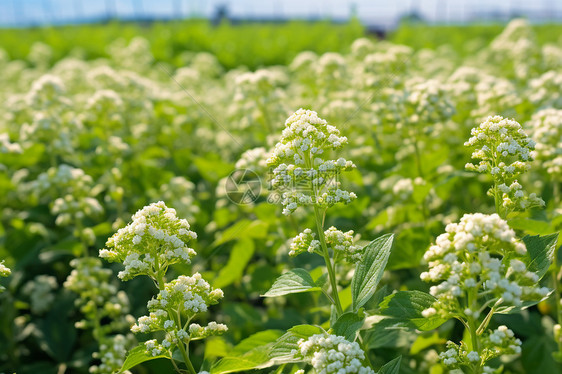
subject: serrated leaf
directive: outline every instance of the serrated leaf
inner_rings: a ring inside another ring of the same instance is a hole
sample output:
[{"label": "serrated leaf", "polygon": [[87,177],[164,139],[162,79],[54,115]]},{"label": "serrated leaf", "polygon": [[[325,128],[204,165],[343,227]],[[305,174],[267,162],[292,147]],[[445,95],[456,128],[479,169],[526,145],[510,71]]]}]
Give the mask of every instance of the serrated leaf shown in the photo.
[{"label": "serrated leaf", "polygon": [[[365,341],[369,349],[384,348],[398,348],[409,347],[415,341],[417,333],[407,326],[407,322],[402,321],[391,318],[383,317],[379,321],[375,322],[371,328],[367,332]],[[381,316],[377,316],[376,317],[381,318]]]},{"label": "serrated leaf", "polygon": [[298,341],[301,339],[307,339],[311,336],[323,333],[323,329],[317,326],[309,325],[297,325],[290,329],[274,343],[270,355],[271,358],[278,364],[295,362],[299,362],[301,359],[295,359],[292,353],[294,350],[298,350]]},{"label": "serrated leaf", "polygon": [[360,316],[358,313],[348,312],[341,315],[337,320],[332,327],[333,334],[340,336],[344,336],[347,340],[352,342],[355,340],[357,331],[363,326],[364,320],[364,316]]},{"label": "serrated leaf", "polygon": [[309,273],[304,269],[297,268],[287,272],[278,277],[270,289],[262,297],[275,297],[295,293],[309,292],[322,290],[316,284]]},{"label": "serrated leaf", "polygon": [[144,362],[156,359],[165,358],[170,358],[165,355],[152,356],[147,354],[145,344],[141,342],[138,346],[130,350],[120,370],[120,374],[121,373],[134,367]]},{"label": "serrated leaf", "polygon": [[351,283],[352,299],[352,308],[356,313],[374,294],[378,284],[382,276],[390,254],[394,238],[394,234],[386,234],[374,240],[365,247],[363,258],[357,265],[356,270]]},{"label": "serrated leaf", "polygon": [[536,273],[539,275],[539,279],[545,275],[553,259],[558,237],[558,233],[542,236],[526,236],[522,239],[527,248],[527,253],[529,257],[529,262],[527,266],[528,270]]},{"label": "serrated leaf", "polygon": [[411,327],[424,331],[432,330],[447,321],[437,316],[425,317],[421,314],[424,310],[432,306],[436,299],[432,296],[426,293],[419,291],[400,291],[384,298],[383,302],[379,305],[381,314],[387,316],[403,321],[408,322]]},{"label": "serrated leaf", "polygon": [[398,374],[400,370],[401,358],[401,356],[399,356],[387,363],[383,366],[381,368],[378,372],[377,374]]}]

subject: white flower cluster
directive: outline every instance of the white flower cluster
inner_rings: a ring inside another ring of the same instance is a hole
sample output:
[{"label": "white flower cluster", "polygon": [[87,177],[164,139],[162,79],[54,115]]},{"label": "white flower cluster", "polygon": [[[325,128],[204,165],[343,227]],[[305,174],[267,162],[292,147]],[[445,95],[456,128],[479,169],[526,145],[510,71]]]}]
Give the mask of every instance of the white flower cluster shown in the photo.
[{"label": "white flower cluster", "polygon": [[268,155],[266,149],[262,147],[258,147],[246,151],[241,155],[239,160],[236,162],[235,167],[238,169],[248,169],[254,172],[259,175],[265,174],[267,169],[267,161]]},{"label": "white flower cluster", "polygon": [[170,179],[168,183],[162,184],[159,191],[153,194],[156,198],[156,195],[164,201],[171,202],[174,207],[177,211],[177,215],[188,219],[192,222],[195,215],[199,212],[199,208],[195,200],[196,185],[182,176],[177,176]]},{"label": "white flower cluster", "polygon": [[529,85],[531,90],[529,97],[529,100],[539,107],[546,108],[550,107],[557,108],[562,108],[562,94],[559,89],[562,85],[562,73],[552,70],[543,74],[539,77],[530,81]]},{"label": "white flower cluster", "polygon": [[481,345],[480,352],[469,350],[464,342],[458,345],[451,341],[447,342],[447,350],[439,354],[439,357],[446,366],[450,369],[465,367],[469,367],[475,369],[481,369],[481,372],[488,373],[494,372],[494,369],[484,364],[494,358],[504,355],[519,354],[521,351],[521,341],[515,338],[513,332],[505,326],[500,326],[495,330],[490,330],[484,334],[481,340]]},{"label": "white flower cluster", "polygon": [[65,85],[59,77],[50,74],[46,74],[33,82],[30,90],[26,97],[28,105],[29,105],[37,109],[45,109],[62,100],[66,90]]},{"label": "white flower cluster", "polygon": [[325,85],[329,87],[342,81],[342,80],[346,75],[347,65],[342,55],[338,53],[328,52],[322,55],[316,62],[315,68],[317,83],[322,86]]},{"label": "white flower cluster", "polygon": [[76,305],[80,307],[80,311],[84,314],[84,319],[76,323],[76,328],[95,328],[97,322],[104,318],[108,318],[112,321],[104,327],[108,330],[118,331],[124,328],[128,328],[134,322],[134,318],[129,314],[130,308],[129,300],[127,294],[123,291],[119,291],[117,287],[109,282],[112,275],[112,270],[103,268],[101,260],[97,258],[87,257],[70,260],[70,264],[73,269],[63,284],[64,287],[76,293],[80,297],[75,301]]},{"label": "white flower cluster", "polygon": [[347,138],[340,136],[340,132],[334,126],[328,125],[326,121],[318,117],[317,113],[309,110],[300,109],[287,119],[281,140],[276,145],[266,164],[274,168],[271,186],[283,192],[283,214],[288,215],[294,212],[299,206],[312,205],[328,207],[338,203],[348,203],[356,198],[356,194],[340,189],[338,178],[341,171],[350,170],[355,167],[354,163],[341,158],[334,160],[326,160],[321,157],[325,151],[341,148],[347,142]]},{"label": "white flower cluster", "polygon": [[60,226],[65,226],[73,223],[77,220],[81,220],[86,217],[95,217],[103,212],[103,208],[99,202],[92,194],[92,190],[94,186],[92,177],[88,175],[80,168],[75,168],[65,164],[62,164],[57,167],[50,168],[45,172],[40,174],[36,180],[31,183],[30,187],[35,197],[42,201],[51,201],[50,208],[52,214],[57,216],[55,223]]},{"label": "white flower cluster", "polygon": [[11,269],[10,269],[4,265],[4,261],[1,261],[0,264],[0,276],[3,277],[8,277],[10,274],[11,276]]},{"label": "white flower cluster", "polygon": [[450,118],[454,113],[454,107],[448,98],[448,94],[445,86],[436,80],[424,80],[414,79],[406,83],[406,96],[405,100],[407,121],[409,124],[426,126],[432,123],[441,122]]},{"label": "white flower cluster", "polygon": [[235,78],[235,85],[236,89],[234,99],[236,101],[259,98],[274,94],[275,89],[286,81],[287,77],[277,71],[270,69],[260,69],[254,72],[242,73]]},{"label": "white flower cluster", "polygon": [[[362,257],[361,247],[354,245],[354,231],[352,230],[344,233],[333,226],[324,232],[325,240],[328,247],[332,249],[336,258],[340,257],[345,259],[351,263],[357,263]],[[320,241],[315,238],[316,234],[312,232],[312,230],[307,228],[293,239],[290,245],[289,256],[296,256],[305,252],[323,255]]]},{"label": "white flower cluster", "polygon": [[304,252],[322,254],[321,244],[319,240],[314,239],[316,235],[311,229],[307,228],[301,233],[296,236],[291,242],[289,256],[296,256]]},{"label": "white flower cluster", "polygon": [[504,207],[508,210],[524,209],[536,206],[543,206],[545,202],[534,194],[527,195],[515,179],[530,168],[529,162],[532,161],[532,152],[535,147],[535,142],[528,136],[518,122],[498,116],[490,116],[478,127],[471,130],[471,138],[464,145],[477,148],[472,154],[472,158],[481,160],[478,166],[467,162],[466,169],[474,171],[491,174],[496,184],[488,191],[491,196],[498,194],[502,199]]},{"label": "white flower cluster", "polygon": [[536,159],[542,161],[539,167],[544,168],[548,173],[554,177],[562,178],[562,109],[547,108],[539,111],[533,115],[531,119],[527,124],[530,129],[531,136],[537,143],[535,148],[536,152]]},{"label": "white flower cluster", "polygon": [[[118,372],[122,367],[127,355],[127,350],[133,346],[134,340],[130,334],[128,335],[117,334],[106,339],[104,343],[100,344],[99,351],[94,353],[92,357],[99,359],[100,363],[97,365],[90,366],[89,372],[93,374],[104,374]],[[124,371],[123,374],[130,374],[130,371]]]},{"label": "white flower cluster", "polygon": [[[199,273],[195,273],[192,277],[182,276],[164,285],[164,289],[159,292],[157,296],[148,302],[149,315],[138,318],[137,323],[130,328],[133,333],[144,333],[158,331],[166,331],[166,338],[160,343],[155,339],[145,343],[150,354],[155,355],[161,354],[172,346],[180,342],[204,338],[211,335],[218,335],[228,330],[225,325],[211,322],[205,327],[193,324],[189,327],[189,331],[184,330],[180,317],[185,316],[189,321],[197,314],[207,312],[208,306],[216,304],[223,296],[222,289],[211,289],[209,283],[204,280]],[[172,315],[170,311],[175,311]]]},{"label": "white flower cluster", "polygon": [[0,133],[0,154],[5,153],[3,154],[10,153],[21,154],[22,152],[22,148],[20,144],[10,142],[10,137],[8,133]]},{"label": "white flower cluster", "polygon": [[95,92],[88,100],[86,104],[86,119],[90,122],[103,121],[104,125],[106,128],[110,125],[117,126],[122,126],[124,122],[123,113],[124,104],[120,95],[113,90],[107,89],[103,89]]},{"label": "white flower cluster", "polygon": [[318,334],[305,339],[298,340],[298,349],[293,352],[295,357],[303,359],[311,364],[318,374],[343,374],[347,373],[370,374],[374,374],[374,371],[362,362],[365,358],[365,354],[357,342],[349,342],[344,337],[328,334]]},{"label": "white flower cluster", "polygon": [[414,191],[414,187],[413,180],[410,178],[403,178],[399,180],[393,185],[392,190],[393,194],[398,197],[402,200],[406,200],[412,195]]},{"label": "white flower cluster", "polygon": [[111,262],[122,261],[126,268],[118,274],[119,278],[127,280],[139,275],[147,275],[154,279],[159,272],[166,269],[170,265],[176,263],[190,263],[190,258],[196,254],[194,250],[186,245],[188,241],[197,237],[195,232],[189,230],[190,226],[187,220],[178,218],[174,209],[167,207],[162,201],[146,206],[132,216],[132,222],[108,239],[105,249],[100,250],[99,256]]},{"label": "white flower cluster", "polygon": [[548,294],[549,290],[538,285],[539,276],[526,268],[526,246],[516,239],[514,231],[497,214],[487,215],[477,213],[464,215],[458,223],[452,223],[446,226],[446,233],[439,235],[435,243],[426,251],[424,258],[429,264],[429,271],[421,274],[421,280],[428,282],[441,282],[430,288],[430,293],[438,299],[433,306],[424,311],[424,316],[427,317],[436,313],[446,318],[464,309],[464,316],[478,318],[480,311],[480,307],[475,299],[472,306],[468,304],[468,294],[477,290],[479,297],[494,298],[500,302],[496,305],[519,306],[526,300],[539,300]]},{"label": "white flower cluster", "polygon": [[[7,267],[4,265],[4,261],[1,261],[0,264],[0,277],[7,277],[11,275],[11,269]],[[6,289],[2,286],[0,286],[0,293],[4,291]]]},{"label": "white flower cluster", "polygon": [[227,331],[228,331],[228,327],[224,324],[219,323],[212,321],[207,324],[208,325],[203,327],[198,324],[190,324],[189,328],[190,340],[202,339],[206,338],[210,336],[219,335]]},{"label": "white flower cluster", "polygon": [[356,263],[362,259],[362,247],[354,245],[354,231],[350,230],[344,233],[333,226],[324,232],[326,244],[333,250],[336,260],[336,262],[338,257],[344,257],[349,263]]},{"label": "white flower cluster", "polygon": [[30,300],[30,308],[33,314],[43,314],[49,310],[55,299],[54,291],[59,287],[56,279],[54,276],[42,275],[38,275],[33,280],[29,281],[23,286],[22,290],[24,294],[29,296]]}]

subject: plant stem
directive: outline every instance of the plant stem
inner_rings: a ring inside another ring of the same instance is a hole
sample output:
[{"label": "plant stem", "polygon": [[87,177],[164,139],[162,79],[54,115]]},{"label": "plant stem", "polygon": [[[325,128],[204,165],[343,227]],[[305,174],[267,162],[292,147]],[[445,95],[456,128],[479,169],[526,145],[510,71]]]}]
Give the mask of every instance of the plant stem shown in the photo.
[{"label": "plant stem", "polygon": [[[477,320],[471,315],[467,317],[467,323],[471,338],[471,342],[472,350],[478,353],[479,356],[481,356],[477,330],[478,330]],[[475,294],[476,290],[471,290],[468,294],[468,308],[475,310],[478,308],[472,308],[473,304],[476,302],[477,294]],[[473,372],[475,374],[480,374],[482,369],[482,365],[480,364],[476,367],[474,367]]]},{"label": "plant stem", "polygon": [[182,357],[187,368],[190,374],[197,374],[191,362],[190,361],[187,351],[189,348],[188,343],[185,347],[183,342],[179,342],[181,343],[177,345],[182,355]]},{"label": "plant stem", "polygon": [[[557,254],[555,251],[554,260],[554,267],[552,271],[552,274],[554,285],[553,285],[555,297],[555,310],[557,318],[556,318],[558,325],[562,325],[562,309],[560,305],[561,295],[559,283],[559,275],[562,274],[562,268],[560,268],[557,259]],[[562,355],[562,339],[558,338],[557,341],[558,348],[558,352]]]},{"label": "plant stem", "polygon": [[424,178],[424,176],[421,163],[421,157],[417,139],[415,139],[413,143],[414,144],[415,154],[416,163],[418,171],[419,176],[422,178]]},{"label": "plant stem", "polygon": [[328,270],[328,273],[332,290],[332,297],[335,303],[338,318],[342,313],[343,315],[343,310],[341,304],[338,293],[336,277],[335,276],[335,264],[333,264],[326,244],[325,239],[323,227],[323,221],[322,216],[318,207],[314,205],[314,210],[315,214],[317,229],[319,237],[323,252],[323,256]]}]

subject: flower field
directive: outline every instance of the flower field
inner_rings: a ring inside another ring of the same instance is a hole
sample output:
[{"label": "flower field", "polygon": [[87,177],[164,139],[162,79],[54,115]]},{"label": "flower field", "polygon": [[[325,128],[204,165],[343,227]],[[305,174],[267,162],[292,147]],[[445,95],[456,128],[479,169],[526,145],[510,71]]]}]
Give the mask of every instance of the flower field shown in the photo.
[{"label": "flower field", "polygon": [[[177,24],[146,29],[128,25],[126,38],[114,40],[116,24],[41,34],[26,29],[20,43],[8,38],[0,53],[0,373],[208,373],[376,373],[380,374],[447,373],[562,373],[562,255],[558,235],[562,227],[562,39],[546,28],[536,28],[519,18],[474,40],[460,27],[430,38],[426,29],[402,28],[384,41],[365,36],[360,25],[303,24],[239,26],[196,24],[187,31]],[[76,34],[87,41],[75,48]]]}]

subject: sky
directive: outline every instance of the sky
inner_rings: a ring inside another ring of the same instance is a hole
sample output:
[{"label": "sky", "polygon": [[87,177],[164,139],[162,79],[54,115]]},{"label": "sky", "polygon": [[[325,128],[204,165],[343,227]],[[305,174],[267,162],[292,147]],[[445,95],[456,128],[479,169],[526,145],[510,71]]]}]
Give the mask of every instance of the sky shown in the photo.
[{"label": "sky", "polygon": [[556,0],[398,0],[391,1],[387,0],[0,0],[0,27],[63,23],[75,23],[109,16],[128,19],[136,17],[162,18],[198,16],[211,17],[219,5],[227,5],[230,16],[242,18],[323,18],[344,19],[349,17],[353,7],[364,24],[390,27],[395,24],[400,15],[416,9],[423,18],[431,22],[466,22],[487,17],[492,14],[508,17],[514,14],[525,15],[534,20],[562,19],[562,1]]}]

